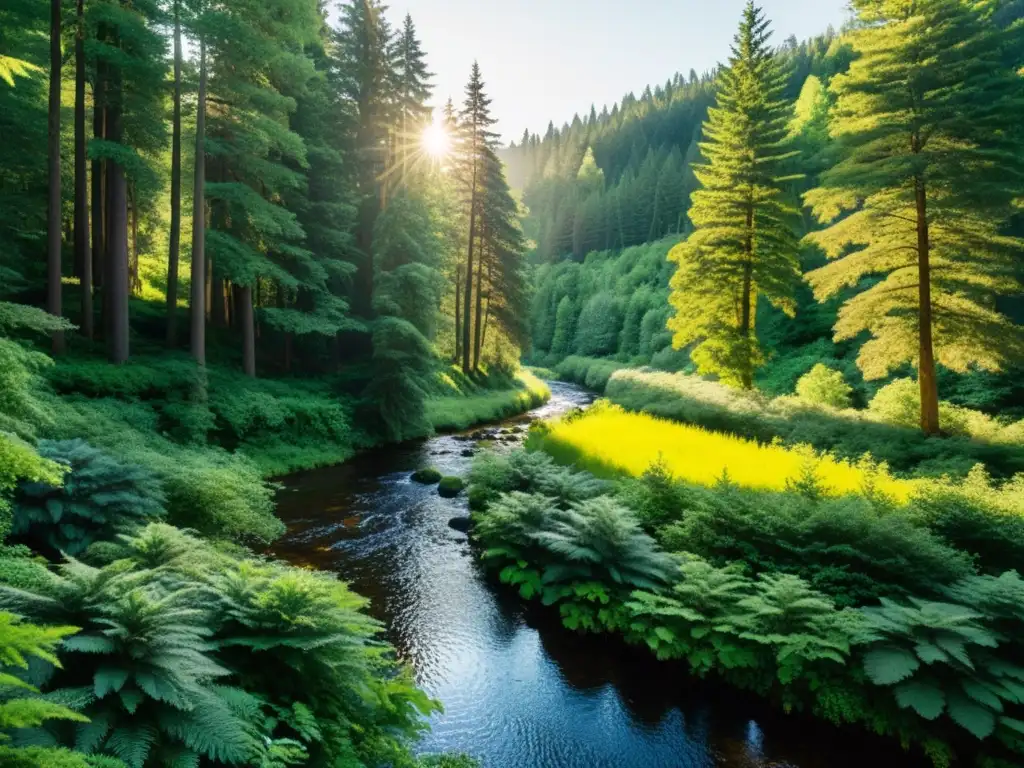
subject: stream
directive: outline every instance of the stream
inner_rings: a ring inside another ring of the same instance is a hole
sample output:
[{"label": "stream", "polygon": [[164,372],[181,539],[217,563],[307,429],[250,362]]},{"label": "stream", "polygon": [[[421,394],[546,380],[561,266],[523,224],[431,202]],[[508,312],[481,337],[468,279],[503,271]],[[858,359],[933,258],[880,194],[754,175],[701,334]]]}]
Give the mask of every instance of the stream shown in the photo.
[{"label": "stream", "polygon": [[[465,495],[450,500],[439,497],[436,488],[410,482],[410,472],[431,465],[448,475],[466,476],[472,459],[464,454],[477,449],[468,434],[525,427],[532,419],[551,417],[591,402],[593,395],[570,384],[551,382],[552,400],[528,414],[461,435],[447,435],[367,452],[345,464],[286,477],[278,499],[278,513],[289,529],[273,553],[292,562],[335,571],[371,602],[371,613],[383,622],[400,658],[413,665],[419,685],[445,706],[420,744],[422,752],[463,751],[482,759],[486,768],[851,768],[919,765],[892,744],[857,732],[840,730],[807,717],[783,715],[756,698],[687,676],[677,665],[661,663],[608,637],[583,637],[562,628],[554,611],[520,601],[515,593],[488,579],[471,551],[466,535],[448,522],[469,515]],[[501,434],[496,450],[508,450],[524,436]]]}]

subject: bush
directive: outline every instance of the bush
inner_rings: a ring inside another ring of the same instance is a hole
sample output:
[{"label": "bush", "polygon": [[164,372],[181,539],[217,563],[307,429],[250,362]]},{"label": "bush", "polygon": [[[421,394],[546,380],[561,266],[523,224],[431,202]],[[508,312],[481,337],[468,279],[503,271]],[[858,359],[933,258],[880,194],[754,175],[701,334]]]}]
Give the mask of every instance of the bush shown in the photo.
[{"label": "bush", "polygon": [[453,384],[448,394],[440,396],[435,395],[427,400],[427,417],[435,430],[461,430],[482,422],[493,421],[519,414],[541,405],[549,399],[551,394],[546,384],[529,371],[521,370],[512,381],[496,389],[475,388],[465,383],[458,387]]},{"label": "bush", "polygon": [[505,455],[490,451],[483,451],[475,458],[469,474],[471,500],[480,508],[503,493],[515,491],[541,494],[552,499],[554,503],[564,508],[573,503],[590,499],[608,491],[608,484],[585,472],[579,472],[557,465],[551,457],[543,453],[516,450]]},{"label": "bush", "polygon": [[438,484],[438,493],[441,497],[448,498],[452,498],[456,497],[462,492],[465,487],[465,483],[461,478],[453,476],[446,476],[441,478]]},{"label": "bush", "polygon": [[413,686],[410,672],[390,661],[378,637],[381,626],[361,612],[366,603],[332,575],[259,560],[233,557],[166,525],[151,525],[135,537],[121,537],[117,560],[100,569],[69,560],[42,585],[30,589],[0,588],[0,604],[41,623],[75,623],[82,631],[65,641],[59,653],[60,668],[46,664],[41,687],[49,699],[67,704],[91,720],[52,734],[28,733],[28,739],[55,738],[85,753],[117,755],[130,766],[184,764],[283,765],[272,758],[286,753],[308,764],[415,765],[408,747],[437,705]]},{"label": "bush", "polygon": [[579,384],[597,392],[603,392],[611,376],[617,371],[625,367],[620,363],[608,360],[576,356],[569,356],[556,365],[555,369],[559,378]]},{"label": "bush", "polygon": [[432,485],[438,483],[443,477],[441,472],[432,467],[428,467],[415,471],[411,476],[411,481],[426,485]]},{"label": "bush", "polygon": [[12,532],[15,536],[45,543],[52,554],[61,553],[77,556],[95,541],[113,538],[116,534],[129,531],[164,515],[165,496],[156,476],[139,466],[121,462],[82,440],[58,441],[43,440],[38,447],[40,455],[67,468],[62,483],[56,484],[27,481],[21,483],[15,504]]},{"label": "bush", "polygon": [[837,409],[850,408],[852,387],[846,383],[842,373],[831,369],[822,364],[817,364],[806,374],[799,379],[796,385],[796,394],[803,401],[810,405],[818,405]]}]

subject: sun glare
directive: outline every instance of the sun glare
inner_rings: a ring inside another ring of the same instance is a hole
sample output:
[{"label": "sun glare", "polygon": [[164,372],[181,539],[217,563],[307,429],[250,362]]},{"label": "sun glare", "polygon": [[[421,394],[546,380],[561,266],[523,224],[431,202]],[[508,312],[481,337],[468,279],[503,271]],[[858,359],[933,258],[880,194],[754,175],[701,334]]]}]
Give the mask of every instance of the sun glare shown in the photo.
[{"label": "sun glare", "polygon": [[421,140],[424,151],[429,155],[438,159],[445,157],[448,153],[450,148],[450,138],[445,126],[441,123],[436,121],[425,127]]}]

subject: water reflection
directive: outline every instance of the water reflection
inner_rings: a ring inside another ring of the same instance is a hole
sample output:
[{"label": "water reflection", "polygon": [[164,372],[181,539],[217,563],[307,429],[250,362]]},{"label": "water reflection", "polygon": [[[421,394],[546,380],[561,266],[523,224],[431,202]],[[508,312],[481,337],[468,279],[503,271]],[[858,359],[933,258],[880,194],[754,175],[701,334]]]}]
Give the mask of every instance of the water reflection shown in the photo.
[{"label": "water reflection", "polygon": [[[785,717],[754,698],[689,677],[678,666],[660,663],[609,638],[581,637],[562,628],[553,612],[522,604],[515,595],[490,583],[469,550],[465,535],[448,525],[450,518],[467,514],[465,499],[441,500],[435,489],[410,482],[409,473],[430,464],[447,474],[464,475],[472,459],[461,454],[475,444],[461,436],[440,436],[426,441],[370,452],[345,465],[289,477],[279,497],[279,512],[290,530],[274,552],[292,561],[337,571],[371,602],[371,611],[386,625],[389,639],[416,671],[418,682],[445,706],[422,745],[424,751],[464,750],[484,759],[486,768],[829,768],[912,766],[912,762],[886,744],[842,732],[806,719]],[[554,384],[552,401],[532,415],[545,417],[591,402],[589,394],[568,385]],[[512,442],[498,442],[496,449],[509,450]],[[508,423],[524,425],[529,416]]]}]

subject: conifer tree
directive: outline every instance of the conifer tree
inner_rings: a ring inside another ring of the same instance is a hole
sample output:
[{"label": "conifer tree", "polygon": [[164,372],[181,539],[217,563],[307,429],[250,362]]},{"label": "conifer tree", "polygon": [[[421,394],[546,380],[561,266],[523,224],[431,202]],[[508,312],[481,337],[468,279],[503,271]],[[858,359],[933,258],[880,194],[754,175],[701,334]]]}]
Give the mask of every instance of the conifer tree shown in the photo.
[{"label": "conifer tree", "polygon": [[431,93],[429,82],[431,75],[427,68],[424,52],[416,35],[412,17],[407,14],[396,40],[394,56],[394,67],[397,95],[397,128],[399,139],[398,151],[401,159],[403,180],[408,172],[408,160],[420,139],[421,129],[431,113],[426,105]]},{"label": "conifer tree", "polygon": [[1003,54],[1015,41],[1020,51],[1019,27],[1004,31],[981,20],[981,5],[952,0],[924,0],[912,4],[858,0],[854,4],[865,26],[851,35],[858,56],[847,74],[836,76],[832,86],[838,98],[832,129],[840,159],[805,198],[819,219],[832,225],[808,237],[834,261],[808,275],[816,296],[822,299],[858,285],[865,276],[884,276],[843,304],[835,330],[836,340],[852,338],[867,330],[873,337],[861,347],[858,363],[867,378],[878,378],[907,361],[917,367],[921,402],[921,428],[932,435],[940,430],[936,362],[961,373],[973,365],[995,371],[1024,352],[1021,330],[995,309],[995,295],[1020,291],[1013,269],[1024,242],[1008,236],[1002,228],[1024,186],[1024,157],[1018,117],[1024,110],[1024,82],[1004,61]]},{"label": "conifer tree", "polygon": [[80,280],[80,329],[85,338],[91,340],[94,332],[93,303],[93,277],[89,225],[89,181],[87,172],[86,123],[86,103],[85,96],[88,64],[85,49],[85,42],[87,33],[84,9],[84,0],[76,0],[75,53],[74,160],[74,247],[76,271]]},{"label": "conifer tree", "polygon": [[497,136],[489,129],[495,122],[490,113],[491,100],[485,93],[479,65],[474,61],[470,80],[466,87],[464,105],[460,117],[459,147],[460,151],[456,161],[455,172],[459,179],[468,213],[468,241],[462,293],[462,333],[461,346],[463,371],[468,374],[473,370],[473,340],[475,336],[472,327],[475,267],[479,270],[479,257],[475,261],[478,239],[480,235],[479,219],[486,192],[485,186],[488,158],[493,155]]},{"label": "conifer tree", "polygon": [[745,8],[728,67],[722,71],[716,107],[709,110],[701,149],[707,162],[693,168],[703,188],[694,193],[690,217],[697,229],[686,242],[673,250],[669,257],[678,264],[670,299],[675,312],[669,323],[677,349],[696,343],[691,356],[701,372],[720,376],[724,381],[750,389],[754,373],[764,359],[755,324],[758,297],[762,297],[791,314],[794,310],[794,289],[799,280],[796,238],[790,221],[795,211],[783,200],[780,166],[790,155],[781,146],[791,112],[782,95],[786,80],[769,45],[769,22],[751,0]]}]

